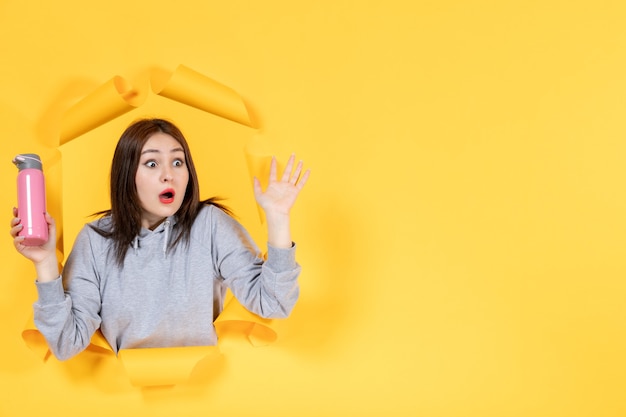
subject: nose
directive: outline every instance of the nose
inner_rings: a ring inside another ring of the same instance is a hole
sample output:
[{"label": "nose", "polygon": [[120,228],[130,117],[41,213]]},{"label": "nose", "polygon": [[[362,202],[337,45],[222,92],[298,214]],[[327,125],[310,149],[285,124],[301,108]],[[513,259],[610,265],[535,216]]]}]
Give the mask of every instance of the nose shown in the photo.
[{"label": "nose", "polygon": [[164,168],[163,172],[162,173],[162,181],[165,182],[171,182],[173,178],[172,175],[171,170],[168,168]]}]

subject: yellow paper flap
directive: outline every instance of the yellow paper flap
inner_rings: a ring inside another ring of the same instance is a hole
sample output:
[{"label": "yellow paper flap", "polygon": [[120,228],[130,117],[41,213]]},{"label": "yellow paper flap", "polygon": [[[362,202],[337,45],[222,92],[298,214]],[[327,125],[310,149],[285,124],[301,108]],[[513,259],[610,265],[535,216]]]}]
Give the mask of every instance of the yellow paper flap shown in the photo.
[{"label": "yellow paper flap", "polygon": [[151,79],[152,90],[157,94],[244,125],[253,127],[247,108],[241,96],[232,89],[206,76],[183,65],[179,65],[171,75],[164,71],[153,71]]},{"label": "yellow paper flap", "polygon": [[[206,76],[183,65],[179,65],[173,73],[159,69],[153,69],[148,76],[152,92],[159,95],[218,116],[254,128],[246,105],[241,96],[232,89]],[[151,89],[146,86],[136,87],[120,76],[115,76],[86,96],[66,111],[61,124],[60,144],[65,144],[79,136],[140,106],[144,103]]]},{"label": "yellow paper flap", "polygon": [[63,117],[61,125],[60,144],[64,144],[81,135],[101,125],[118,117],[140,105],[140,92],[132,87],[128,82],[119,76],[115,76],[110,80],[82,99],[77,103],[66,111]]},{"label": "yellow paper flap", "polygon": [[[24,329],[22,332],[22,337],[27,346],[34,352],[37,357],[41,358],[45,362],[50,357],[51,352],[44,337],[35,326],[33,314],[31,315],[28,320]],[[93,335],[89,346],[85,349],[99,353],[113,353],[113,350],[99,329]]]},{"label": "yellow paper flap", "polygon": [[123,349],[119,351],[118,356],[127,372],[132,385],[139,387],[176,385],[187,381],[196,365],[207,356],[220,354],[217,346],[189,346],[187,347],[151,348],[133,349]]},{"label": "yellow paper flap", "polygon": [[233,297],[227,301],[222,312],[214,322],[219,337],[229,332],[243,332],[254,347],[266,346],[276,341],[279,326],[281,321],[276,319],[265,319],[249,311],[245,308]]}]

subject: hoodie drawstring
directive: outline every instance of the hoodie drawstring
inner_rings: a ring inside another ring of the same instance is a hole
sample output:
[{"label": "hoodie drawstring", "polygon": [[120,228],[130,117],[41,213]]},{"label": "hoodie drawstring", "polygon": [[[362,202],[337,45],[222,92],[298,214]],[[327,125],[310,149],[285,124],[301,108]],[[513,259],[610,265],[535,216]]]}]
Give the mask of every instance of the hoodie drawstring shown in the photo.
[{"label": "hoodie drawstring", "polygon": [[[170,235],[171,229],[171,222],[167,219],[163,224],[163,244],[162,251],[165,256],[167,256]],[[132,242],[132,246],[136,256],[138,253],[140,236],[136,236]]]},{"label": "hoodie drawstring", "polygon": [[164,223],[164,236],[163,253],[166,257],[167,253],[168,243],[169,239],[170,229],[170,222],[171,221],[167,220]]}]

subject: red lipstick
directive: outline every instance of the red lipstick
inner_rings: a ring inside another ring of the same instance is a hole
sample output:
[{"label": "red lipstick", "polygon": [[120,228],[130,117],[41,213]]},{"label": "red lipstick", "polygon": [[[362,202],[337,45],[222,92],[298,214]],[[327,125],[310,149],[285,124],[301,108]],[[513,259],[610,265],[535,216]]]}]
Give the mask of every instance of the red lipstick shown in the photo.
[{"label": "red lipstick", "polygon": [[174,201],[175,193],[174,189],[169,188],[162,191],[159,195],[159,199],[161,203],[168,204],[172,203]]}]

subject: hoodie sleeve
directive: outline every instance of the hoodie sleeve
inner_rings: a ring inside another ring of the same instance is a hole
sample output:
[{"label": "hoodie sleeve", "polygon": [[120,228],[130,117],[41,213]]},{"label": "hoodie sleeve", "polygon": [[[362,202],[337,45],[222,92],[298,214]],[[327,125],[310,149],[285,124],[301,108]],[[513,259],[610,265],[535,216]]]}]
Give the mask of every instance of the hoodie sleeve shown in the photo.
[{"label": "hoodie sleeve", "polygon": [[217,274],[223,278],[225,283],[240,303],[250,311],[264,318],[285,318],[290,314],[299,296],[299,285],[297,280],[301,270],[295,259],[295,243],[288,249],[276,248],[268,245],[267,259],[265,259],[247,231],[234,219],[219,209],[211,206],[212,255]]},{"label": "hoodie sleeve", "polygon": [[89,344],[92,336],[100,325],[100,318],[99,314],[101,302],[98,280],[93,261],[93,254],[88,232],[85,226],[77,236],[74,246],[63,270],[63,277],[50,282],[42,283],[36,282],[38,298],[34,305],[34,320],[37,328],[45,338],[51,351],[58,359],[63,360],[69,359],[84,350]]}]

